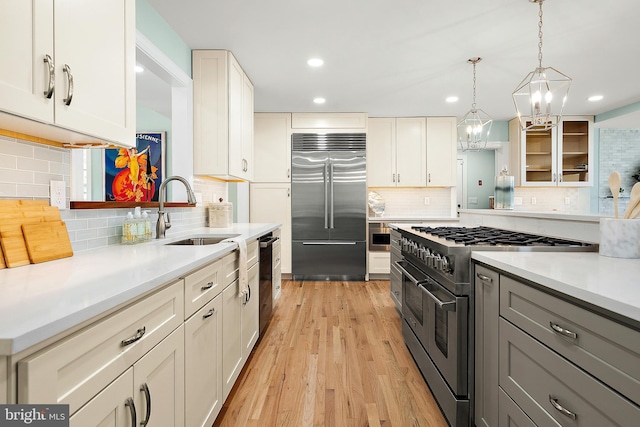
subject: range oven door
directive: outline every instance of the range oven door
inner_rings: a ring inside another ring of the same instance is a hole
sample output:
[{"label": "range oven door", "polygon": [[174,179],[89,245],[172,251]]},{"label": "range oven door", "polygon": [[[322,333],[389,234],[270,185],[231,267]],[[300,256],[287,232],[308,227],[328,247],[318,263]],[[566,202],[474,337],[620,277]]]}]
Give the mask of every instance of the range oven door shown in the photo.
[{"label": "range oven door", "polygon": [[428,339],[426,348],[427,352],[455,395],[460,396],[466,396],[468,392],[467,382],[468,322],[468,297],[464,296],[460,297],[454,295],[430,277],[419,285],[423,295],[424,311],[428,317],[425,321]]},{"label": "range oven door", "polygon": [[426,275],[405,260],[396,261],[395,265],[399,268],[402,278],[402,313],[404,321],[407,323],[426,351],[428,341],[427,328],[425,323],[429,317],[425,309],[427,308],[423,301],[423,292],[420,287],[420,283],[428,279]]}]

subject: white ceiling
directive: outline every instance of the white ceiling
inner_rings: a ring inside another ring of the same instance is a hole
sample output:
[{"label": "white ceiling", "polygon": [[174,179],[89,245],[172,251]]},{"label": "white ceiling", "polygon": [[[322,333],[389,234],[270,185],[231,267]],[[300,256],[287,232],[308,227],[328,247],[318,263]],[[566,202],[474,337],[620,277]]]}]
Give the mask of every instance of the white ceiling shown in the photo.
[{"label": "white ceiling", "polygon": [[[370,116],[399,116],[454,115],[460,118],[470,109],[472,98],[472,67],[466,60],[477,55],[484,59],[477,65],[477,106],[497,120],[507,120],[515,116],[511,93],[524,77],[537,66],[538,5],[526,0],[246,0],[221,1],[200,0],[148,0],[191,49],[227,49],[233,52],[255,86],[255,111],[260,112],[368,112]],[[597,114],[640,101],[640,3],[635,0],[547,0],[543,6],[543,66],[551,66],[574,78],[564,114]],[[318,69],[309,68],[305,62],[312,57],[321,57],[326,64]],[[632,114],[630,123],[623,123],[623,127],[640,128],[637,115]],[[602,94],[605,99],[596,103],[587,101],[588,96]],[[445,99],[449,95],[459,96],[457,104],[446,104]],[[319,95],[328,101],[319,107],[311,101]]]}]

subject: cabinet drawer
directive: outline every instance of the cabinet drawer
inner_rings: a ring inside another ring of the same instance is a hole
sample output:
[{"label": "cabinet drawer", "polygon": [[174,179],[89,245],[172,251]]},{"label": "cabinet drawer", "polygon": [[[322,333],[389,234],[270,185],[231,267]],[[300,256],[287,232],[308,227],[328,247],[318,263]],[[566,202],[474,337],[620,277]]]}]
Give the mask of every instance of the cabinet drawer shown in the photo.
[{"label": "cabinet drawer", "polygon": [[221,292],[223,288],[224,282],[222,271],[223,260],[220,259],[188,275],[184,278],[185,284],[185,320],[189,317],[209,301]]},{"label": "cabinet drawer", "polygon": [[274,243],[272,247],[273,261],[273,265],[274,269],[281,264],[281,241],[280,239],[275,242]]},{"label": "cabinet drawer", "polygon": [[259,261],[259,244],[258,240],[255,240],[251,242],[247,242],[247,268],[249,268],[257,262]]},{"label": "cabinet drawer", "polygon": [[74,412],[183,323],[184,298],[183,281],[181,280],[172,285],[147,297],[84,329],[64,340],[18,363],[18,403],[58,403],[70,405],[70,415]]},{"label": "cabinet drawer", "polygon": [[500,288],[500,315],[525,331],[627,397],[640,404],[640,332],[527,285],[506,277],[501,277]]},{"label": "cabinet drawer", "polygon": [[222,267],[224,282],[223,288],[225,288],[234,281],[238,279],[239,261],[238,251],[234,251],[227,255],[222,258]]},{"label": "cabinet drawer", "polygon": [[[640,408],[596,379],[505,320],[500,318],[500,368],[499,385],[538,426],[570,425],[599,427],[617,425],[621,426],[629,425],[629,421],[640,417]],[[571,414],[577,416],[574,421]]]},{"label": "cabinet drawer", "polygon": [[532,420],[526,415],[504,391],[500,387],[499,392],[499,420],[498,425],[502,427],[536,427]]}]

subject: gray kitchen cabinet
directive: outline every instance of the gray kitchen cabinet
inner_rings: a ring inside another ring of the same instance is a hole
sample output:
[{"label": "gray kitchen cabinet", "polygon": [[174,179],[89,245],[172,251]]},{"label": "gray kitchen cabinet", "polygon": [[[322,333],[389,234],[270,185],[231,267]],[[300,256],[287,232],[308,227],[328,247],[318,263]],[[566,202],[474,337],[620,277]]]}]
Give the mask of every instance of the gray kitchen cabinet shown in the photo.
[{"label": "gray kitchen cabinet", "polygon": [[399,231],[392,229],[390,233],[390,295],[395,305],[397,312],[402,313],[402,303],[403,299],[402,290],[402,274],[395,263],[403,259],[401,252],[401,245],[400,243],[401,235]]},{"label": "gray kitchen cabinet", "polygon": [[600,427],[614,425],[622,426],[630,425],[631,420],[640,420],[640,407],[636,405],[579,367],[570,362],[504,319],[500,317],[500,369],[499,380],[500,386],[529,417],[539,426],[571,425]]},{"label": "gray kitchen cabinet", "polygon": [[498,426],[498,369],[499,365],[498,360],[499,345],[498,341],[499,297],[499,286],[500,274],[481,265],[475,264],[474,269],[475,305],[475,323],[476,327],[475,338],[475,420],[476,426],[494,427]]},{"label": "gray kitchen cabinet", "polygon": [[586,426],[627,425],[640,416],[640,332],[636,327],[608,312],[586,305],[580,301],[546,291],[543,287],[478,263],[474,263],[475,293],[475,411],[474,418],[476,426],[547,426],[567,425]]}]

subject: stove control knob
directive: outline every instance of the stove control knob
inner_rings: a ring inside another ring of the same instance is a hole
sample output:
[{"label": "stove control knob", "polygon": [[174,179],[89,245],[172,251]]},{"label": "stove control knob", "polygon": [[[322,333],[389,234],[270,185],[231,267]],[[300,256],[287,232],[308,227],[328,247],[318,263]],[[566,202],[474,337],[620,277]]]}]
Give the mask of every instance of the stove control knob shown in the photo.
[{"label": "stove control knob", "polygon": [[448,273],[450,269],[449,257],[448,256],[444,256],[442,259],[442,266],[441,270],[446,273]]},{"label": "stove control knob", "polygon": [[443,259],[440,254],[439,254],[435,256],[434,261],[433,267],[438,270],[442,270],[443,260]]},{"label": "stove control knob", "polygon": [[443,259],[443,267],[445,267],[444,271],[447,273],[452,274],[454,270],[454,260],[453,256],[445,256]]}]

